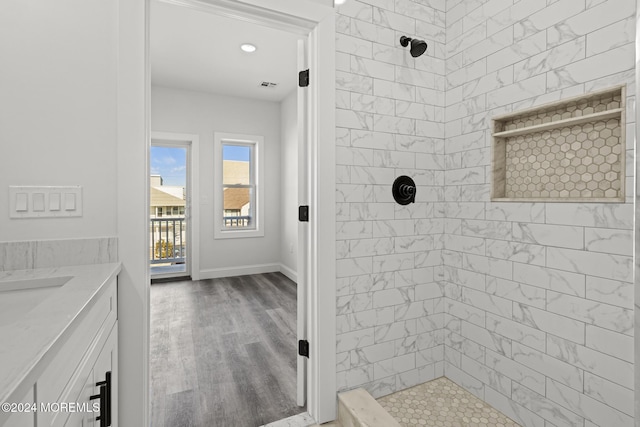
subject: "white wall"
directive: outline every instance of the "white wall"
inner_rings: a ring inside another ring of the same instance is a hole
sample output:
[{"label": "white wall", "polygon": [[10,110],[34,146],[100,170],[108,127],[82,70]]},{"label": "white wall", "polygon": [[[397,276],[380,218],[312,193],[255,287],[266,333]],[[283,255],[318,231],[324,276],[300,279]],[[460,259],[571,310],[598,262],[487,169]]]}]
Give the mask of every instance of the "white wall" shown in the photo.
[{"label": "white wall", "polygon": [[[12,1],[0,3],[0,148],[0,241],[81,238],[118,235],[118,254],[123,266],[118,279],[119,331],[119,425],[147,426],[145,410],[147,396],[146,367],[143,363],[148,341],[147,314],[148,289],[146,241],[145,194],[148,188],[145,166],[144,80],[144,3],[125,0],[44,1]],[[83,189],[83,218],[8,220],[8,185],[81,185]]]},{"label": "white wall", "polygon": [[[65,0],[57,2],[35,1],[25,2],[13,1],[0,3],[0,55],[2,62],[0,73],[0,147],[0,241],[114,236],[116,232],[116,123],[117,2],[92,0],[81,2]],[[8,214],[8,185],[81,185],[83,189],[83,218],[30,219],[10,220]]]},{"label": "white wall", "polygon": [[297,273],[298,237],[298,219],[297,215],[298,203],[298,139],[297,116],[297,91],[295,90],[281,102],[281,133],[282,137],[281,154],[281,230],[281,239],[280,260],[288,274]]},{"label": "white wall", "polygon": [[[199,162],[200,175],[200,261],[201,277],[206,278],[234,272],[233,268],[251,265],[280,265],[280,226],[281,222],[280,179],[281,154],[280,149],[280,103],[222,96],[153,86],[151,93],[151,130],[158,131],[187,133],[200,135],[200,159],[193,159]],[[213,170],[214,166],[213,139],[214,132],[219,132],[260,135],[264,136],[265,163],[265,180],[263,189],[265,198],[264,237],[233,239],[213,239]]]},{"label": "white wall", "polygon": [[148,99],[146,54],[147,10],[148,2],[124,0],[118,0],[118,57],[117,70],[118,86],[117,91],[118,105],[117,128],[117,202],[118,252],[122,265],[122,270],[118,277],[118,365],[119,373],[118,398],[119,426],[145,426],[149,425],[149,323],[150,284],[148,263],[149,257],[148,233],[149,229],[149,175],[148,171],[149,139],[146,107]]}]

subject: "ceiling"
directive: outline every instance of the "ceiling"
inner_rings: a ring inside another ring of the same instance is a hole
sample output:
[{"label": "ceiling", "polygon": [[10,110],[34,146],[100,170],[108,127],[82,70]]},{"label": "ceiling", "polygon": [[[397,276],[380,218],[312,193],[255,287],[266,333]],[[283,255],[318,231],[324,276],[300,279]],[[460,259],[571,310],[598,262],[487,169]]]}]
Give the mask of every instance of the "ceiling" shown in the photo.
[{"label": "ceiling", "polygon": [[[300,36],[275,29],[188,8],[155,1],[151,2],[150,45],[151,80],[153,85],[272,101],[281,101],[297,86],[297,41]],[[239,46],[244,43],[257,45],[257,51],[251,54],[243,52]],[[259,85],[264,81],[277,83],[276,87],[265,88]]]}]

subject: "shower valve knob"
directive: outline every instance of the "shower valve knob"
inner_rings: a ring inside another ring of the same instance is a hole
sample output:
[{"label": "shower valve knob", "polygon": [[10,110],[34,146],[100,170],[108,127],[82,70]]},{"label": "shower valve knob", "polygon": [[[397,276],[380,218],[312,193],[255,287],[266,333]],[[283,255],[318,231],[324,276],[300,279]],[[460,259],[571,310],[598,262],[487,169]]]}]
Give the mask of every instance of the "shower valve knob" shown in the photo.
[{"label": "shower valve knob", "polygon": [[415,192],[415,187],[406,184],[402,184],[399,189],[399,193],[404,197],[412,197]]},{"label": "shower valve knob", "polygon": [[415,202],[416,186],[414,181],[410,177],[406,176],[399,176],[395,181],[392,187],[392,193],[395,200],[398,204],[402,205],[406,205]]}]

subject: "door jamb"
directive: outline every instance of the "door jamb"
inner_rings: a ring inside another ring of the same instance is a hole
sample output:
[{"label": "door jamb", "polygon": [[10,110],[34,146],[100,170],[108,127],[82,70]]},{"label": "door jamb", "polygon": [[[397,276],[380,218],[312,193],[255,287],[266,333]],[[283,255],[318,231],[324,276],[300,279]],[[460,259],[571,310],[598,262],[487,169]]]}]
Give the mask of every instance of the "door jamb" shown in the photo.
[{"label": "door jamb", "polygon": [[[320,423],[336,420],[337,414],[336,326],[336,178],[335,59],[335,13],[332,7],[330,15],[319,22],[309,36],[309,62],[310,76],[309,97],[310,119],[308,123],[310,139],[308,147],[311,151],[310,192],[309,196],[310,210],[311,239],[310,268],[308,331],[310,347],[310,356],[307,381],[313,383],[308,389],[308,406],[310,414]],[[297,5],[301,0],[293,0]]]},{"label": "door jamb", "polygon": [[200,269],[199,265],[200,247],[199,241],[200,233],[200,210],[193,207],[199,206],[199,152],[199,135],[195,134],[154,131],[150,131],[151,140],[186,143],[189,147],[188,164],[188,197],[191,197],[187,204],[190,208],[188,212],[190,216],[187,246],[188,261],[192,280],[200,280]]}]

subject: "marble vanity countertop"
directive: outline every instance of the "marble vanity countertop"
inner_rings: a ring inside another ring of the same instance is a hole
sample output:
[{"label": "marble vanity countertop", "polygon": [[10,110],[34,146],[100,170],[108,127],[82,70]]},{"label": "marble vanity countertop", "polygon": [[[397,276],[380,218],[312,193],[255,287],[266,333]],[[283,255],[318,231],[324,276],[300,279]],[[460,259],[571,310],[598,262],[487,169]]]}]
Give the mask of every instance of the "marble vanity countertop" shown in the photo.
[{"label": "marble vanity countertop", "polygon": [[63,337],[76,318],[93,306],[104,286],[117,276],[121,269],[121,263],[100,264],[6,271],[0,271],[0,287],[8,282],[72,277],[68,282],[48,294],[32,308],[25,308],[26,312],[20,314],[13,321],[0,324],[0,403],[8,402],[21,396],[11,396],[14,392],[36,367],[43,361],[59,339]]}]

